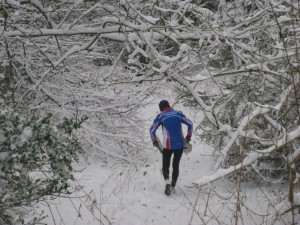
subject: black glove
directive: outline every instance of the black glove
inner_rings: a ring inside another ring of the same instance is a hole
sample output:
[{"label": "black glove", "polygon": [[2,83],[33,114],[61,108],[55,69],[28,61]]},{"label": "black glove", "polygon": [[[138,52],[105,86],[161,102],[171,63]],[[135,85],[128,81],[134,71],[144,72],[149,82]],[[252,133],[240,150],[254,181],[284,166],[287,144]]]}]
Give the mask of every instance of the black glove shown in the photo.
[{"label": "black glove", "polygon": [[153,141],[153,146],[158,147],[158,141]]},{"label": "black glove", "polygon": [[191,140],[191,137],[190,136],[186,136],[186,141],[188,144]]}]

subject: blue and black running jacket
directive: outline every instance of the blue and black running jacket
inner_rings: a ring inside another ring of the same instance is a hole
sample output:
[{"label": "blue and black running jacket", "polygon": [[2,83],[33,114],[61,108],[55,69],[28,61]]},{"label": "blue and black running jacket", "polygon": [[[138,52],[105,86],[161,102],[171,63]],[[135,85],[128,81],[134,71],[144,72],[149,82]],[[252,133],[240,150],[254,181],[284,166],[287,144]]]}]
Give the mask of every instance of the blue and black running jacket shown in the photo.
[{"label": "blue and black running jacket", "polygon": [[164,111],[157,115],[150,129],[150,133],[152,141],[154,142],[157,140],[156,133],[157,128],[161,125],[162,125],[163,140],[162,146],[163,144],[163,148],[168,149],[176,150],[183,149],[185,144],[185,139],[183,135],[181,122],[182,123],[186,124],[188,128],[187,137],[191,137],[192,136],[193,124],[181,111],[177,111],[172,109],[173,108],[167,107],[169,108],[164,109]]}]

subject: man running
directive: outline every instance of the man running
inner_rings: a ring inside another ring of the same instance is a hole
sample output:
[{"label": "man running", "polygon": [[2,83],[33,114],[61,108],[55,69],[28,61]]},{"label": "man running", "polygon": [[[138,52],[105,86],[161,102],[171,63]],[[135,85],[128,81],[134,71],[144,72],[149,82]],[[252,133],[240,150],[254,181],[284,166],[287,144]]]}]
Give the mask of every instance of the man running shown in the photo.
[{"label": "man running", "polygon": [[[162,100],[159,104],[159,108],[161,112],[156,117],[150,129],[150,133],[152,141],[154,146],[158,146],[158,143],[156,135],[156,131],[159,126],[162,125],[163,137],[163,163],[162,170],[163,174],[166,184],[165,194],[170,196],[171,192],[175,192],[175,187],[179,174],[179,165],[183,150],[186,142],[190,142],[192,134],[193,127],[193,123],[181,112],[175,110],[171,108],[167,100]],[[173,166],[172,179],[170,184],[169,177],[169,170],[171,158],[172,154],[174,154],[172,166]],[[183,135],[181,123],[187,124],[188,130],[186,137],[184,139]]]}]

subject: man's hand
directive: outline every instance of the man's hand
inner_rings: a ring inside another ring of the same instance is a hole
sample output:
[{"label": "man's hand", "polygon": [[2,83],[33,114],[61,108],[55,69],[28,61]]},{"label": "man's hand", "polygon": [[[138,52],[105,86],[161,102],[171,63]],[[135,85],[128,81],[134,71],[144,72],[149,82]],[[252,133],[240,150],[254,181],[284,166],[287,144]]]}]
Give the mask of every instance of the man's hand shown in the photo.
[{"label": "man's hand", "polygon": [[153,146],[158,147],[158,141],[153,141]]},{"label": "man's hand", "polygon": [[190,136],[186,136],[186,141],[188,144],[191,140],[191,137]]}]

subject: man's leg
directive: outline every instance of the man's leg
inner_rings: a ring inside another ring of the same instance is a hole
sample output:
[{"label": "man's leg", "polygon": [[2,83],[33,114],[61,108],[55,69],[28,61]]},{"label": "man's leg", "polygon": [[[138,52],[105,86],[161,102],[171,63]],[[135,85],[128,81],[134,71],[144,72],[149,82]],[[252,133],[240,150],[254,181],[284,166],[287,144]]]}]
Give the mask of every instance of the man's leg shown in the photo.
[{"label": "man's leg", "polygon": [[175,187],[179,174],[179,165],[180,161],[183,151],[184,150],[176,150],[174,151],[173,166],[172,181],[171,186],[174,187]]},{"label": "man's leg", "polygon": [[171,150],[163,149],[163,160],[162,171],[164,179],[167,180],[169,179],[169,171],[171,156],[173,152]]},{"label": "man's leg", "polygon": [[171,193],[171,186],[169,180],[169,172],[170,162],[171,156],[173,152],[170,150],[164,149],[163,152],[163,166],[162,170],[164,178],[166,182],[165,194],[168,195],[172,194]]}]

